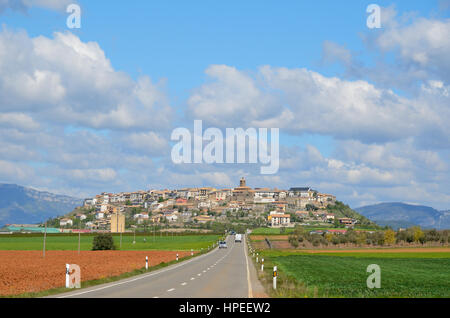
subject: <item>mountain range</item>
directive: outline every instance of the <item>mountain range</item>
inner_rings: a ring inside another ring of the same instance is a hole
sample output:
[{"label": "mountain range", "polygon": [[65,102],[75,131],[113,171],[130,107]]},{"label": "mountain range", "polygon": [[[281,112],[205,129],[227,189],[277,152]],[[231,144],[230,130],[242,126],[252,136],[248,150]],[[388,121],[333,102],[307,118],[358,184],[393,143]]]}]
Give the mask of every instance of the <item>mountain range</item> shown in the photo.
[{"label": "mountain range", "polygon": [[355,208],[354,210],[380,225],[383,226],[390,226],[395,229],[401,228],[405,228],[416,225],[420,226],[423,228],[450,229],[450,210],[444,211],[439,211],[431,207],[419,205],[415,205],[397,202],[393,202],[391,203],[383,203]]},{"label": "mountain range", "polygon": [[7,224],[30,224],[39,223],[51,218],[69,213],[76,207],[82,204],[84,200],[68,196],[53,194],[48,192],[36,190],[14,184],[0,184],[0,227]]}]

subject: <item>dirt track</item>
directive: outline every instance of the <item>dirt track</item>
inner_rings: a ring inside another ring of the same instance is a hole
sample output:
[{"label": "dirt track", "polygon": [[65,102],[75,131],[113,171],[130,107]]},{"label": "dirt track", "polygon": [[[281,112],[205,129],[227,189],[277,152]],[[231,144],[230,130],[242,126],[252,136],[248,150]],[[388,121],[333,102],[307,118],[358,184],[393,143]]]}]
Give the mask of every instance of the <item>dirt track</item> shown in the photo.
[{"label": "dirt track", "polygon": [[179,258],[190,255],[190,252],[162,251],[81,251],[79,256],[77,252],[69,251],[47,251],[44,259],[41,251],[0,251],[0,296],[20,294],[30,292],[36,292],[65,286],[65,264],[76,264],[80,266],[81,274],[81,282],[86,281],[114,276],[140,268],[145,267],[145,257],[148,256],[149,260],[149,267],[154,266],[162,262],[167,262],[175,259],[178,252]]}]

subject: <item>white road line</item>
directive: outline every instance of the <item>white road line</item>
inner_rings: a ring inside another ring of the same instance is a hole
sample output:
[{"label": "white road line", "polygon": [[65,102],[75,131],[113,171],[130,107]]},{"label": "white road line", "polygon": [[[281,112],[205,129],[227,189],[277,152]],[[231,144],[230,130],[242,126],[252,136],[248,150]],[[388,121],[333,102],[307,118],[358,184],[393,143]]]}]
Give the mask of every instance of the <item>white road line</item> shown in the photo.
[{"label": "white road line", "polygon": [[206,273],[206,270],[203,270],[203,273]]},{"label": "white road line", "polygon": [[154,296],[153,298],[160,298],[158,296]]},{"label": "white road line", "polygon": [[174,288],[170,288],[172,289],[167,290],[167,292],[170,292],[176,289]]},{"label": "white road line", "polygon": [[193,278],[192,276],[191,280],[195,280],[194,276]]},{"label": "white road line", "polygon": [[180,285],[184,286],[187,285],[187,284],[188,283],[184,282]]},{"label": "white road line", "polygon": [[197,276],[201,276],[201,273],[200,273],[198,274],[197,275]]}]

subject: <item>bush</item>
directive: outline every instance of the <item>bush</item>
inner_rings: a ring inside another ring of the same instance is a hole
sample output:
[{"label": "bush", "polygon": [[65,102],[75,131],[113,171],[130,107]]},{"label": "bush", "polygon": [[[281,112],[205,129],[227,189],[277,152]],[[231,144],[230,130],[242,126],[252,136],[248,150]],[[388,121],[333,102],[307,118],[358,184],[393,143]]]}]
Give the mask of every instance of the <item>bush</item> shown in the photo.
[{"label": "bush", "polygon": [[288,240],[291,245],[295,248],[297,248],[299,244],[298,241],[298,237],[294,235],[290,235]]},{"label": "bush", "polygon": [[96,235],[93,239],[93,245],[92,249],[93,251],[100,250],[114,250],[116,249],[114,243],[113,238],[111,234],[98,234],[100,235]]}]

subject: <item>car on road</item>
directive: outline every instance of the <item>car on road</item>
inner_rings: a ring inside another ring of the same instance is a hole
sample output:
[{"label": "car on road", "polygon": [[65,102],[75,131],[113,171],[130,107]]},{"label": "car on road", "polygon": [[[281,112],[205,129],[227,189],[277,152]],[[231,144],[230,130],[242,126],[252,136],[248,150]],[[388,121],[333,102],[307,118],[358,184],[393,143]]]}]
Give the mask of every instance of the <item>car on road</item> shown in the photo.
[{"label": "car on road", "polygon": [[219,248],[227,248],[227,243],[224,241],[219,241]]},{"label": "car on road", "polygon": [[242,235],[240,234],[236,234],[235,237],[235,242],[242,242]]}]

